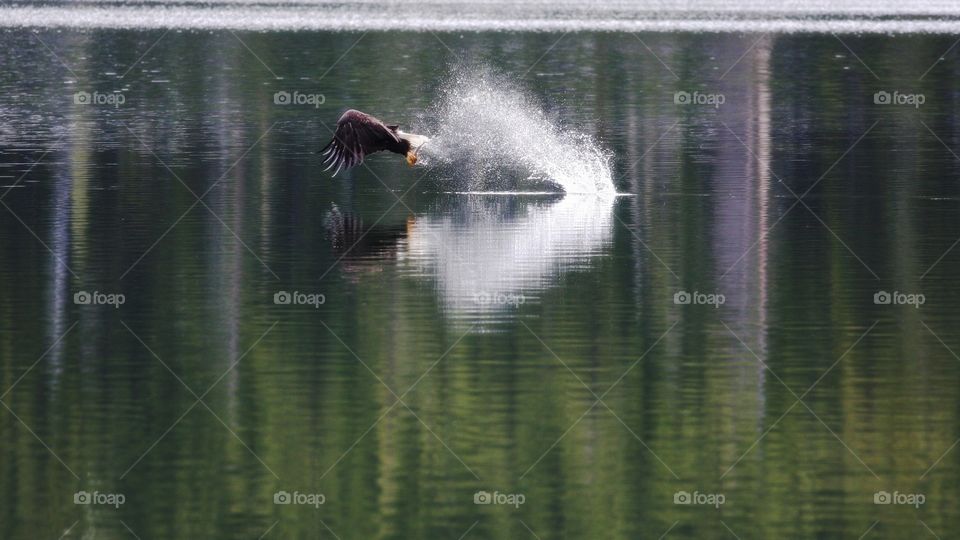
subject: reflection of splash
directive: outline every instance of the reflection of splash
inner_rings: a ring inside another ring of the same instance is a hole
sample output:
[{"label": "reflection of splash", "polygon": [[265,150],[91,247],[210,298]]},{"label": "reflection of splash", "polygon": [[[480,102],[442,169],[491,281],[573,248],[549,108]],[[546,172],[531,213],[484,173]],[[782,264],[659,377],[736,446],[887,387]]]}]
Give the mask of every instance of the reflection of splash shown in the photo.
[{"label": "reflection of splash", "polygon": [[457,317],[492,322],[497,319],[508,318],[525,304],[536,302],[541,292],[556,284],[560,276],[571,271],[590,269],[594,259],[607,251],[612,241],[612,198],[568,195],[559,200],[521,199],[513,197],[466,197],[451,200],[458,206],[436,215],[419,217],[410,228],[408,237],[399,247],[400,260],[419,275],[431,276],[435,279],[440,298],[447,310]]},{"label": "reflection of splash", "polygon": [[[470,189],[516,187],[516,178],[557,185],[568,193],[614,192],[609,155],[587,135],[562,129],[549,120],[541,108],[508,81],[489,73],[473,71],[453,78],[445,90],[437,114],[441,124],[433,129],[434,137],[423,149],[424,157],[443,163],[462,165],[474,174]],[[497,186],[489,186],[491,178],[502,183]]]}]

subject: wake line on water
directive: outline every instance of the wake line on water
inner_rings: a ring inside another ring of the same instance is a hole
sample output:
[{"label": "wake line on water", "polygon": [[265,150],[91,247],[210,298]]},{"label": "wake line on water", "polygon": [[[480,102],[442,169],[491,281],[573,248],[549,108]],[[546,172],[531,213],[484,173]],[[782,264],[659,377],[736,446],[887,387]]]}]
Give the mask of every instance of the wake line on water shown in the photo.
[{"label": "wake line on water", "polygon": [[[557,197],[565,194],[554,191],[443,191],[442,194],[449,195],[462,195],[471,196],[494,197]],[[610,194],[601,194],[603,195],[617,198],[628,197],[636,197],[636,194],[630,193],[614,193]],[[591,194],[571,194],[574,195],[580,195],[587,196]]]},{"label": "wake line on water", "polygon": [[543,109],[505,78],[483,71],[474,70],[453,76],[445,88],[434,115],[438,120],[431,130],[433,137],[420,153],[428,165],[455,169],[460,172],[450,175],[467,183],[461,191],[513,191],[517,187],[543,188],[556,187],[566,193],[616,194],[612,179],[611,154],[598,145],[591,137],[577,131],[563,129],[548,119]]}]

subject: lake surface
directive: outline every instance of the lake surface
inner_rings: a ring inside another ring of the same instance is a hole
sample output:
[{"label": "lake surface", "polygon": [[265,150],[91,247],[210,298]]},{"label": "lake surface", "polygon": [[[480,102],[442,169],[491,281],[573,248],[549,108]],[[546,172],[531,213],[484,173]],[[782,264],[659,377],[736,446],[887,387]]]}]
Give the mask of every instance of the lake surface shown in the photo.
[{"label": "lake surface", "polygon": [[[949,537],[960,528],[960,357],[960,247],[959,51],[954,36],[853,36],[757,34],[232,32],[7,29],[0,37],[0,536],[19,539],[54,538],[898,538]],[[331,180],[316,154],[342,110],[356,108],[406,126],[435,130],[438,96],[475,84],[477,65],[507,79],[528,99],[529,114],[504,121],[506,132],[535,117],[588,136],[607,153],[617,196],[542,194],[558,187],[519,157],[543,155],[535,144],[468,163],[435,158],[411,169],[396,155],[379,155]],[[305,98],[299,103],[275,103],[278,91]]]}]

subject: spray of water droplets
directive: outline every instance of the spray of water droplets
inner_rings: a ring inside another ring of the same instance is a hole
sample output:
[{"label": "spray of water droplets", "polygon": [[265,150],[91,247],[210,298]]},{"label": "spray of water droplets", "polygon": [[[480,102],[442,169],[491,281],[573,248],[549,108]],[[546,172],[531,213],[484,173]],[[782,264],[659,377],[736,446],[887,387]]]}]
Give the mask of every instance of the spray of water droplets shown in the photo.
[{"label": "spray of water droplets", "polygon": [[430,165],[457,170],[452,175],[466,184],[457,187],[473,190],[522,190],[547,186],[569,193],[615,194],[610,163],[611,156],[586,134],[562,129],[548,119],[543,109],[503,77],[480,70],[472,70],[454,75],[442,91],[436,110],[431,112],[437,123],[433,128],[433,138],[422,150]]}]

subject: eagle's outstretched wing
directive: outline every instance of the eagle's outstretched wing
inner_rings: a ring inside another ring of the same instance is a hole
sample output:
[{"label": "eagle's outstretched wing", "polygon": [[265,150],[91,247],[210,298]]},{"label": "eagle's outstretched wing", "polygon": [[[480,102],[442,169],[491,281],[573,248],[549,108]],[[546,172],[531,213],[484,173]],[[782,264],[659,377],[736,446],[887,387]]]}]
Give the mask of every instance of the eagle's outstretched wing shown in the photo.
[{"label": "eagle's outstretched wing", "polygon": [[400,144],[400,140],[395,131],[396,127],[391,128],[372,116],[352,109],[345,112],[337,122],[337,126],[333,139],[319,152],[325,154],[324,163],[329,165],[326,170],[336,166],[335,176],[341,168],[349,168],[362,163],[365,156],[372,153],[384,150],[390,150]]}]

